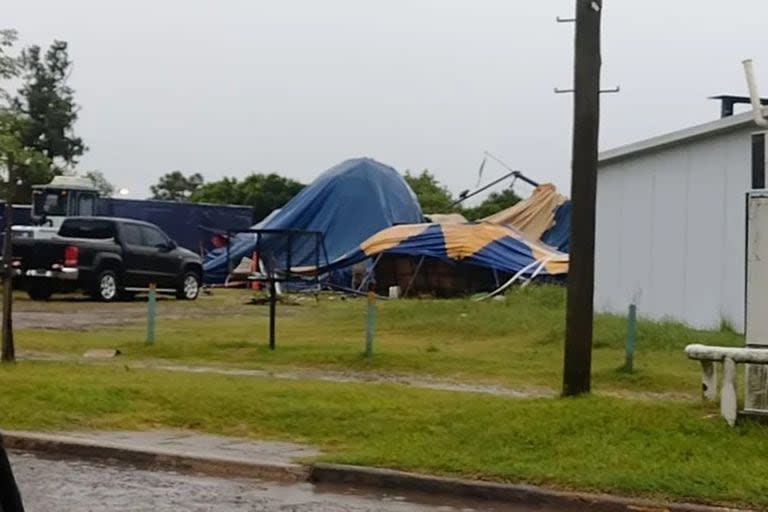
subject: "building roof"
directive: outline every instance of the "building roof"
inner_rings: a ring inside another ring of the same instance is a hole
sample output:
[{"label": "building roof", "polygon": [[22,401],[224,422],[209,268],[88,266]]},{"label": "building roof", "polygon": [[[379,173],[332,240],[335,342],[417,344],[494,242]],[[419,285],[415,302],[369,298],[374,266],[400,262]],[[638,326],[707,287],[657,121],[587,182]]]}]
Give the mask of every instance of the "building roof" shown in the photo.
[{"label": "building roof", "polygon": [[[748,127],[752,125],[757,132],[758,128],[754,123],[753,115],[751,111],[744,113],[719,119],[714,121],[658,136],[605,151],[600,153],[598,158],[601,165],[618,161],[641,154],[668,148],[681,144]],[[768,109],[764,108],[763,115],[768,117]]]},{"label": "building roof", "polygon": [[90,180],[77,176],[56,176],[49,184],[43,185],[36,185],[31,188],[36,189],[68,189],[77,190],[98,191]]}]

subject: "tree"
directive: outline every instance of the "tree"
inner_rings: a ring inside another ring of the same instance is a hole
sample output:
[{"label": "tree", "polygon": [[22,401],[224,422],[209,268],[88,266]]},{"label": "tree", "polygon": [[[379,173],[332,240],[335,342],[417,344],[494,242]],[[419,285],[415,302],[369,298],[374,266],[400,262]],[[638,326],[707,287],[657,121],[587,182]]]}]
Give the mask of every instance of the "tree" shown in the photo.
[{"label": "tree", "polygon": [[[12,216],[13,180],[13,170],[17,159],[26,157],[21,152],[23,148],[20,141],[20,132],[24,127],[20,125],[21,120],[15,116],[9,108],[10,96],[4,87],[0,87],[0,167],[5,175],[5,180],[3,194],[6,204],[3,212],[5,227],[3,235],[4,240],[9,240],[11,236],[11,224],[8,217]],[[2,318],[0,346],[0,360],[4,363],[15,363],[15,349],[12,324],[13,280],[13,270],[10,264],[12,257],[11,244],[5,243],[3,247],[2,260],[3,265],[2,280],[3,284],[2,303]],[[9,55],[8,50],[12,48],[17,36],[14,30],[1,30],[0,35],[0,80],[8,80],[18,76],[19,58]]]},{"label": "tree", "polygon": [[[0,86],[0,171],[4,175],[0,187],[3,199],[12,202],[29,202],[21,200],[15,193],[8,197],[8,189],[15,189],[18,181],[24,179],[23,170],[27,170],[34,175],[44,174],[50,165],[50,160],[33,146],[28,145],[27,137],[33,126],[33,121],[30,116],[16,108],[19,100],[11,95],[5,87]],[[17,31],[10,29],[1,29],[0,34],[0,80],[16,80],[22,75],[24,62],[24,55],[13,55],[12,50],[17,38]],[[9,179],[12,173],[14,180]]]},{"label": "tree", "polygon": [[26,147],[23,141],[24,135],[30,124],[30,120],[9,109],[0,108],[0,169],[6,182],[10,181],[10,175],[16,170],[19,165],[42,166],[48,166],[50,162],[46,155],[32,148]]},{"label": "tree", "polygon": [[63,41],[55,41],[43,55],[40,46],[34,45],[23,50],[18,61],[22,85],[12,103],[13,110],[29,119],[27,127],[22,135],[22,142],[25,147],[45,155],[50,164],[45,168],[20,164],[17,171],[20,183],[15,197],[15,201],[29,201],[31,197],[31,187],[36,184],[44,184],[77,162],[77,158],[85,152],[86,148],[81,138],[74,135],[73,127],[78,117],[78,107],[74,99],[74,90],[66,84],[73,65],[68,54],[68,44]]},{"label": "tree", "polygon": [[422,211],[426,214],[433,213],[449,213],[457,210],[451,206],[455,200],[449,190],[444,186],[438,182],[434,175],[425,169],[418,175],[412,174],[407,170],[404,178],[418,198]]},{"label": "tree", "polygon": [[268,174],[252,173],[239,182],[236,178],[224,178],[218,181],[206,183],[194,192],[191,197],[191,201],[219,204],[235,204],[248,205],[254,207],[254,221],[259,222],[274,210],[283,206],[302,190],[304,185],[294,180],[272,173]]},{"label": "tree", "polygon": [[469,220],[478,220],[487,217],[512,206],[518,203],[521,199],[515,192],[512,187],[510,187],[499,192],[493,192],[480,204],[476,207],[463,209],[463,214]]},{"label": "tree", "polygon": [[280,176],[274,173],[266,174],[251,174],[242,181],[241,185],[243,193],[241,204],[249,205],[254,207],[254,220],[259,221],[266,217],[274,210],[283,206],[304,188],[304,185],[292,179]]},{"label": "tree", "polygon": [[[3,175],[4,181],[2,185],[5,203],[4,220],[4,241],[2,252],[2,279],[3,283],[2,304],[2,318],[0,348],[0,359],[5,363],[15,362],[15,351],[12,319],[14,270],[11,264],[12,258],[11,229],[13,222],[13,203],[16,198],[17,181],[23,168],[38,172],[49,167],[51,162],[47,155],[28,143],[27,135],[31,132],[34,121],[31,117],[15,108],[17,103],[4,88],[0,86],[0,171]],[[22,70],[23,56],[16,57],[8,54],[16,39],[16,32],[12,30],[0,30],[0,80],[16,79]]]},{"label": "tree", "polygon": [[186,176],[179,170],[167,173],[160,178],[157,184],[150,187],[153,199],[161,200],[178,201],[180,202],[189,200],[196,190],[203,185],[204,180],[201,174],[197,173]]},{"label": "tree", "polygon": [[221,180],[205,183],[195,190],[189,199],[194,202],[217,204],[242,204],[244,194],[241,193],[240,184],[236,178],[225,177]]},{"label": "tree", "polygon": [[101,171],[93,170],[85,173],[83,177],[89,180],[98,190],[101,195],[105,197],[111,197],[115,192],[115,188],[113,184],[107,180]]},{"label": "tree", "polygon": [[[18,57],[13,56],[8,53],[13,46],[17,39],[17,31],[10,29],[2,29],[0,32],[0,80],[6,80],[14,78],[18,76],[20,66],[20,62]],[[6,90],[0,87],[0,100],[7,102],[10,100],[10,96]]]},{"label": "tree", "polygon": [[[29,128],[30,120],[6,108],[1,108],[0,113],[0,169],[4,175],[5,221],[4,240],[11,240],[12,211],[12,206],[17,179],[16,175],[17,169],[23,166],[30,168],[47,168],[50,163],[45,155],[37,150],[26,147],[23,141],[24,135]],[[3,243],[3,300],[1,358],[3,362],[15,362],[15,353],[12,324],[12,309],[13,267],[9,264],[12,259],[11,243]]]}]

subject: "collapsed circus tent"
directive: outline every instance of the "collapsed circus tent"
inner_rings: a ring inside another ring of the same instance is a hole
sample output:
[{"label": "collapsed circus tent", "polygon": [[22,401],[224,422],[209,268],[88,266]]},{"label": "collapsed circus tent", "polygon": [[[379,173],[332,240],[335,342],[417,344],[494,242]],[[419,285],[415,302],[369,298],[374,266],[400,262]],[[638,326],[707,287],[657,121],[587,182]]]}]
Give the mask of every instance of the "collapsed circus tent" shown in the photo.
[{"label": "collapsed circus tent", "polygon": [[[311,184],[305,188],[282,208],[254,227],[259,229],[304,231],[320,233],[323,244],[321,261],[333,261],[356,248],[363,241],[380,231],[396,224],[417,223],[422,221],[422,214],[418,201],[409,186],[395,169],[368,158],[358,158],[345,161],[324,172]],[[228,247],[210,252],[204,265],[206,283],[224,283],[230,269],[244,258],[249,258],[256,250],[256,235],[243,233],[235,238]],[[285,237],[278,235],[261,236],[259,247],[264,259],[270,258],[275,262],[286,262],[286,252],[291,252],[292,266],[315,265],[318,258],[315,238],[308,236],[296,236],[287,248]]]},{"label": "collapsed circus tent", "polygon": [[320,273],[346,267],[384,254],[414,257],[422,257],[467,264],[509,274],[519,274],[526,277],[545,276],[564,276],[568,270],[568,255],[545,245],[530,241],[519,232],[509,227],[490,223],[439,224],[432,223],[393,226],[378,233],[366,240],[354,251],[320,269]]}]

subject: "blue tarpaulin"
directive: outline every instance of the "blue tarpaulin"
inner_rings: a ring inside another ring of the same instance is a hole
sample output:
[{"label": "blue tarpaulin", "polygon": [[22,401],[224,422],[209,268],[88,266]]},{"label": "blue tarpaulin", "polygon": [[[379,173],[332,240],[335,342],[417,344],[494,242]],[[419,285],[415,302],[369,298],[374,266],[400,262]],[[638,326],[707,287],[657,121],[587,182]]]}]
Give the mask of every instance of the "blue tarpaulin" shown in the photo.
[{"label": "blue tarpaulin", "polygon": [[215,234],[225,234],[229,230],[246,229],[253,223],[253,211],[251,207],[242,206],[217,205],[151,200],[136,200],[113,198],[102,198],[97,205],[97,214],[105,216],[134,219],[153,223],[162,229],[181,246],[198,253],[212,249],[212,239]]},{"label": "blue tarpaulin", "polygon": [[[324,172],[280,210],[257,227],[264,229],[312,231],[321,233],[324,247],[320,257],[323,262],[335,260],[358,247],[362,242],[379,231],[394,225],[422,222],[422,214],[417,198],[405,181],[395,169],[368,158],[358,158],[345,161]],[[206,282],[221,283],[227,278],[230,260],[235,267],[245,257],[250,257],[256,250],[256,240],[253,235],[243,234],[232,241],[228,257],[226,249],[218,249],[210,253],[204,266]],[[292,266],[315,266],[317,257],[314,239],[308,236],[297,236],[291,241]],[[276,263],[278,269],[286,262],[288,249],[285,235],[263,236],[260,245],[261,257]]]},{"label": "blue tarpaulin", "polygon": [[571,219],[572,210],[571,201],[567,200],[556,208],[554,215],[554,224],[541,236],[541,241],[557,249],[568,254],[569,250]]}]

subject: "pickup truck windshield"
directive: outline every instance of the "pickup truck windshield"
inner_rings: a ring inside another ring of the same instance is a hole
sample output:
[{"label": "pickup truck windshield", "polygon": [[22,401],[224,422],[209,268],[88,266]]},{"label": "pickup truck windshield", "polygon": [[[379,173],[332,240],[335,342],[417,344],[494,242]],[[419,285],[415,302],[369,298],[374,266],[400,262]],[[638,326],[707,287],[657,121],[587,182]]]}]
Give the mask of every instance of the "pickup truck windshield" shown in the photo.
[{"label": "pickup truck windshield", "polygon": [[79,219],[66,219],[63,223],[59,231],[59,236],[70,238],[99,239],[110,239],[115,237],[115,232],[114,223],[107,220]]}]

